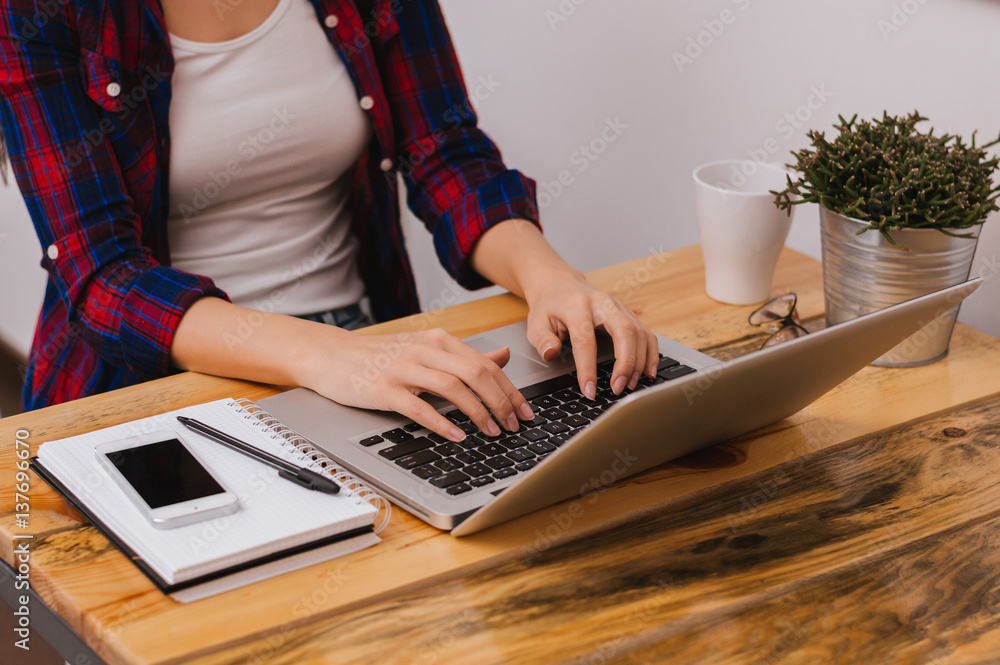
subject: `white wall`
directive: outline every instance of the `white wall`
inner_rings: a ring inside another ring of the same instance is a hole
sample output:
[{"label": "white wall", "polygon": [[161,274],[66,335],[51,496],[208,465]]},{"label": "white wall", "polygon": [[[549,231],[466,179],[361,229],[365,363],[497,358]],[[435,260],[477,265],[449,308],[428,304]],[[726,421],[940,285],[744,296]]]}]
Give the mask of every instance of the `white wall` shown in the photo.
[{"label": "white wall", "polygon": [[[690,173],[697,164],[716,159],[762,157],[765,145],[775,151],[767,161],[788,162],[788,151],[806,146],[806,129],[829,129],[839,114],[870,116],[919,110],[937,126],[967,136],[978,127],[982,139],[1000,133],[1000,86],[995,84],[1000,65],[1000,2],[993,0],[705,0],[698,2],[639,0],[441,0],[472,91],[483,81],[492,81],[493,93],[481,85],[479,107],[482,124],[503,149],[506,161],[546,184],[566,169],[574,180],[542,209],[546,236],[571,263],[586,270],[640,256],[652,250],[696,243]],[[419,267],[420,289],[425,304],[451,292],[425,236],[410,219],[408,239]],[[1000,337],[1000,280],[992,279],[962,309],[962,320]],[[814,209],[801,208],[798,212],[788,244],[819,258],[818,220]],[[608,119],[620,119],[628,128],[584,171],[577,150],[599,136]],[[983,231],[974,272],[982,265],[994,276],[1000,268],[1000,222],[992,218]],[[704,46],[679,67],[674,58],[700,39]],[[718,23],[723,11],[730,24]],[[705,22],[721,34],[711,35]]]},{"label": "white wall", "polygon": [[19,355],[21,359],[27,358],[37,316],[40,309],[45,286],[46,274],[40,266],[41,250],[22,199],[11,174],[8,173],[8,185],[4,187],[0,179],[0,341]]},{"label": "white wall", "polygon": [[[576,267],[588,269],[695,242],[690,172],[699,163],[724,158],[763,157],[764,146],[775,149],[770,161],[787,162],[789,150],[806,146],[805,129],[830,127],[838,114],[870,116],[919,110],[941,127],[966,136],[977,127],[985,139],[1000,132],[999,46],[1000,4],[997,0],[709,0],[695,2],[657,0],[441,0],[484,125],[501,146],[508,162],[546,185],[566,171],[573,181],[554,196],[542,199],[546,236]],[[26,348],[42,291],[39,252],[15,188],[0,188],[0,337],[12,330]],[[407,231],[425,306],[457,300],[454,289],[438,266],[427,234],[409,217]],[[1000,337],[1000,280],[992,279],[962,309],[963,320]],[[788,244],[818,258],[819,244],[815,211],[800,209]],[[1000,222],[991,219],[983,232],[976,263],[996,275],[1000,253]],[[619,136],[592,163],[578,150],[600,136],[609,120],[624,125]],[[699,38],[705,46],[679,69],[674,57]],[[707,33],[706,21],[719,32],[721,15],[728,10],[720,35]],[[457,296],[469,300],[493,291],[479,292]]]}]

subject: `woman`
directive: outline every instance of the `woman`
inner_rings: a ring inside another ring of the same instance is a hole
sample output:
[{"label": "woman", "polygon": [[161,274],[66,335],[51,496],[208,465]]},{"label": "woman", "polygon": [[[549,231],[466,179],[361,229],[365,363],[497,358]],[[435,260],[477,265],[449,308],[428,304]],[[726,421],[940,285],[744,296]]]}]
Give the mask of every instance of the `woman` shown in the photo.
[{"label": "woman", "polygon": [[611,384],[616,393],[656,370],[656,339],[622,303],[596,290],[546,243],[538,229],[533,182],[504,166],[497,148],[476,126],[440,8],[431,0],[81,0],[77,2],[1,0],[0,117],[10,159],[41,242],[49,283],[31,354],[24,395],[27,409],[60,402],[184,370],[310,388],[343,404],[396,411],[455,441],[465,435],[416,396],[425,391],[449,399],[491,436],[532,417],[531,408],[500,370],[510,354],[505,349],[482,355],[439,329],[408,335],[361,335],[346,329],[363,324],[357,303],[365,295],[376,320],[417,312],[417,297],[399,226],[396,173],[405,176],[409,205],[432,232],[442,265],[467,289],[495,283],[527,299],[529,339],[544,359],[553,359],[566,338],[573,344],[582,392],[595,394],[595,325],[611,333],[617,354]]}]

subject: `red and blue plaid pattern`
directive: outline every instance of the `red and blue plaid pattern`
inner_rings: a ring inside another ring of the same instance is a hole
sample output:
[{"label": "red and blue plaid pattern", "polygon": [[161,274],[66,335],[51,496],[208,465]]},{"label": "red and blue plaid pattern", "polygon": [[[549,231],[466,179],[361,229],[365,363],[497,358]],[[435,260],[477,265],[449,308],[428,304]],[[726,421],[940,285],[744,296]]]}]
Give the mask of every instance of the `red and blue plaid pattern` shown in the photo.
[{"label": "red and blue plaid pattern", "polygon": [[[49,281],[30,357],[24,395],[25,408],[32,409],[172,374],[169,353],[174,332],[187,307],[203,295],[226,297],[209,279],[171,268],[167,239],[169,138],[168,121],[173,61],[159,3],[155,0],[0,0],[0,121],[14,173],[40,240]],[[512,217],[537,221],[533,181],[504,166],[498,148],[478,129],[444,20],[435,0],[311,0],[331,42],[347,66],[360,99],[370,97],[374,139],[353,171],[353,228],[360,241],[360,267],[376,318],[383,320],[417,312],[419,305],[400,226],[396,172],[404,174],[410,207],[430,229],[441,263],[464,287],[477,288],[487,284],[469,265],[469,255],[478,237],[490,226]]]}]

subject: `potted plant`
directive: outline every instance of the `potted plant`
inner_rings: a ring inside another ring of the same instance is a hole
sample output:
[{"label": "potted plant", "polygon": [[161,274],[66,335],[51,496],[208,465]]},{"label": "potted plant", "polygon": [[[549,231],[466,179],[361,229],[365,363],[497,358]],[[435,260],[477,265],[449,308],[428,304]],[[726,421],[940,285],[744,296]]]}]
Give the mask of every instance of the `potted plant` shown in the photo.
[{"label": "potted plant", "polygon": [[[792,153],[797,163],[788,165],[802,175],[795,181],[789,175],[786,190],[774,193],[776,206],[790,212],[792,204],[819,203],[827,325],[837,323],[968,279],[981,226],[997,206],[1000,189],[991,178],[1000,160],[987,154],[986,149],[999,143],[1000,139],[977,147],[974,133],[968,146],[958,136],[917,131],[916,124],[927,120],[916,112],[902,118],[888,115],[870,121],[840,118],[839,135],[831,141],[818,131],[808,132],[812,147]],[[958,311],[956,306],[873,363],[884,366],[911,366],[929,363],[945,355]]]}]

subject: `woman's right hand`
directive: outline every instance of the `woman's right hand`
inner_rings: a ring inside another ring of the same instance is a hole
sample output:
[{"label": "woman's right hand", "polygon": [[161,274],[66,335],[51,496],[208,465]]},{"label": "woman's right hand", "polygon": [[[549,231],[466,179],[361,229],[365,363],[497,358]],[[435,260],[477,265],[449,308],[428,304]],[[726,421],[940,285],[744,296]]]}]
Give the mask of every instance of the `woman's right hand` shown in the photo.
[{"label": "woman's right hand", "polygon": [[409,333],[377,335],[361,334],[328,327],[302,359],[300,384],[342,404],[364,408],[394,411],[455,442],[464,439],[465,433],[417,395],[426,392],[448,400],[466,414],[488,436],[498,436],[503,429],[514,432],[519,426],[519,419],[533,419],[532,409],[500,368],[510,360],[510,350],[505,348],[482,354],[443,330],[438,329]]}]

